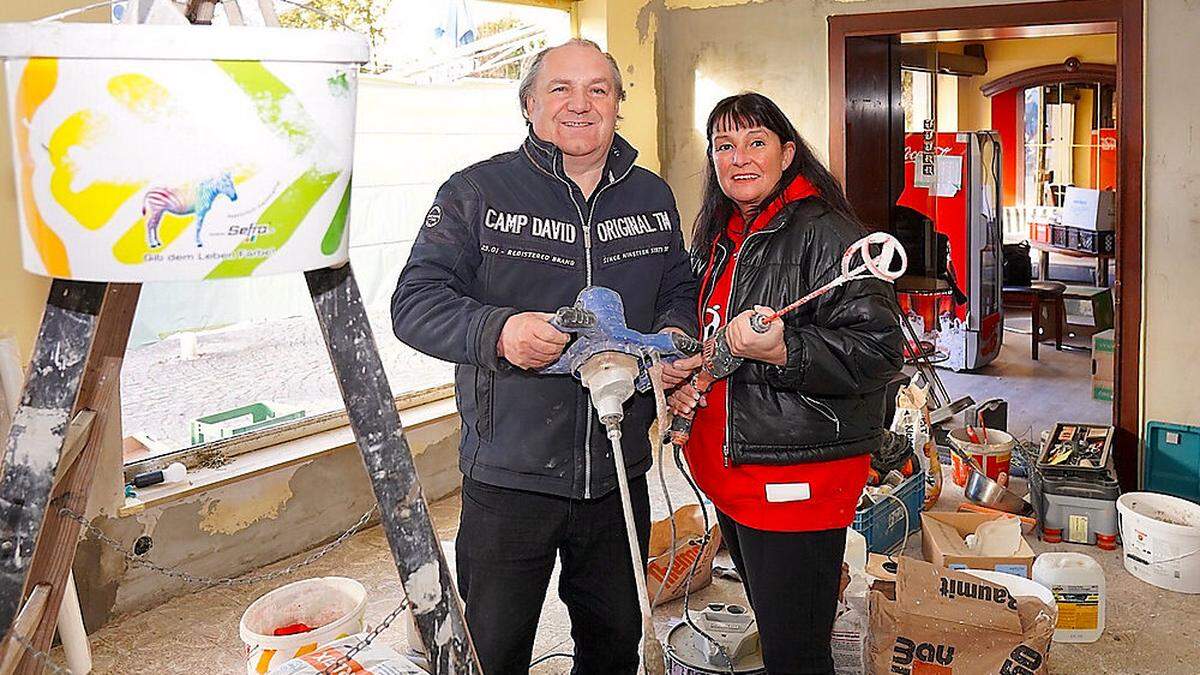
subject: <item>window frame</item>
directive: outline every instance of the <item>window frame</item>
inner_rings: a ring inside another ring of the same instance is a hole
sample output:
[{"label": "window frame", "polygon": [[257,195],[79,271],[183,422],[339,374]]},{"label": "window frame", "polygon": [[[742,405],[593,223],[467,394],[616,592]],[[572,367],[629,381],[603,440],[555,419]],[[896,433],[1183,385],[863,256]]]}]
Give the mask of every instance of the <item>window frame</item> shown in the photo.
[{"label": "window frame", "polygon": [[[208,465],[214,460],[221,462],[240,456],[350,425],[348,413],[342,408],[233,437],[178,449],[151,457],[121,464],[126,485],[131,483],[133,476],[142,472],[159,470],[174,462],[181,462],[191,470]],[[449,382],[415,391],[403,393],[394,397],[397,411],[403,411],[455,397],[453,378]],[[577,0],[487,0],[504,4],[539,7],[562,10],[569,13],[572,37],[581,36]]]}]

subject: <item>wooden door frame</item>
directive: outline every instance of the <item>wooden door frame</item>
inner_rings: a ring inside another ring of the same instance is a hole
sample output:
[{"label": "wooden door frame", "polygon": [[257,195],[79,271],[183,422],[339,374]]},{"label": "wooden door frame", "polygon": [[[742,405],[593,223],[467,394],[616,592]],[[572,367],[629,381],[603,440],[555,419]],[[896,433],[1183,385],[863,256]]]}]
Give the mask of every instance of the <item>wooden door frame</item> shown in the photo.
[{"label": "wooden door frame", "polygon": [[1114,24],[1117,37],[1118,155],[1118,195],[1119,228],[1117,234],[1116,278],[1113,285],[1114,304],[1117,309],[1113,417],[1116,433],[1115,467],[1124,490],[1138,489],[1140,481],[1140,386],[1142,303],[1143,129],[1143,3],[1117,0],[1073,0],[846,15],[829,16],[830,165],[836,177],[845,180],[846,71],[845,44],[848,37],[897,34],[910,32],[1075,24]]}]

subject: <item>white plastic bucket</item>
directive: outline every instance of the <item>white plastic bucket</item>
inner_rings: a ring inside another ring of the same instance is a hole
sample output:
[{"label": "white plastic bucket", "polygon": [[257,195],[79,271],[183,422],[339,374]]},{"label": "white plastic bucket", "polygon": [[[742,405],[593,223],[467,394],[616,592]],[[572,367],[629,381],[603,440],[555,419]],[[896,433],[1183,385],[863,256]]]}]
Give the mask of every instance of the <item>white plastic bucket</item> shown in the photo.
[{"label": "white plastic bucket", "polygon": [[1200,505],[1172,496],[1148,492],[1132,492],[1120,496],[1117,501],[1126,570],[1139,579],[1164,589],[1191,594],[1200,593]]},{"label": "white plastic bucket", "polygon": [[1027,578],[1008,573],[977,569],[965,569],[961,571],[993,583],[1003,585],[1013,596],[1029,596],[1037,598],[1043,602],[1057,614],[1056,604],[1053,594],[1046,587]]},{"label": "white plastic bucket", "polygon": [[[354,579],[339,577],[321,577],[294,582],[269,592],[252,603],[243,614],[239,627],[240,637],[247,646],[247,675],[261,675],[293,658],[307,654],[327,643],[363,631],[366,605],[366,591],[363,585]],[[285,636],[274,636],[275,629],[302,622],[314,629],[303,633]]]},{"label": "white plastic bucket", "polygon": [[354,33],[261,27],[50,23],[0,23],[0,59],[4,59],[24,267],[35,274],[80,280],[132,282],[240,277],[315,269],[340,264],[347,259],[347,227],[359,67],[369,59],[366,39]]}]

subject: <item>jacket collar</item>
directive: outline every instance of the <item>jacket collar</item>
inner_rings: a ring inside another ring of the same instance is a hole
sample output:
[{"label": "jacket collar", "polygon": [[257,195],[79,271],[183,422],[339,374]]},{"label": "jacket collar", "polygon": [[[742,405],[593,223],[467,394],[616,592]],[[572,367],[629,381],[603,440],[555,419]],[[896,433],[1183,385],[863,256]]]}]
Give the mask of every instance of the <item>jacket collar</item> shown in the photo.
[{"label": "jacket collar", "polygon": [[[526,155],[533,164],[542,170],[563,179],[568,179],[563,166],[563,153],[557,146],[538,137],[530,126],[529,132],[523,146]],[[605,173],[602,184],[618,180],[632,168],[638,154],[634,147],[618,134],[614,134],[614,138],[606,159]]]},{"label": "jacket collar", "polygon": [[[756,217],[750,227],[750,231],[771,230],[780,228],[786,222],[786,218],[775,218],[784,207],[791,203],[820,194],[816,187],[802,175],[797,175],[781,194],[765,207]],[[740,230],[744,227],[741,213],[735,210],[731,216],[728,227]]]}]

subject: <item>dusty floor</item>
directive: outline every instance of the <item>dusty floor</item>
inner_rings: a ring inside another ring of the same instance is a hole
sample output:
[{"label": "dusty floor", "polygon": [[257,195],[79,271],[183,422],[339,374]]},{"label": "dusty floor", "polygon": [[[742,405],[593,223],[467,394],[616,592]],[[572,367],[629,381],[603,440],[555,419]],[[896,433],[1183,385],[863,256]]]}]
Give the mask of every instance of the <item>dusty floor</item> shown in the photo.
[{"label": "dusty floor", "polygon": [[[92,636],[96,673],[121,675],[175,673],[245,673],[245,658],[238,632],[239,616],[254,599],[287,581],[321,575],[345,575],[361,580],[370,591],[367,622],[376,623],[396,606],[401,590],[382,530],[376,527],[352,537],[344,546],[287,579],[230,588],[202,589],[101,629]],[[1119,552],[1105,552],[1091,547],[1030,541],[1036,551],[1072,550],[1094,555],[1104,568],[1108,584],[1108,626],[1100,641],[1090,645],[1055,645],[1050,662],[1052,673],[1196,673],[1200,650],[1200,596],[1187,596],[1162,590],[1138,581],[1124,571]],[[1045,424],[1067,415],[1080,422],[1079,415],[1103,414],[1108,405],[1080,400],[1080,376],[1088,355],[1046,349],[1040,362],[1029,361],[1028,337],[1009,333],[1001,358],[980,377],[947,374],[947,386],[982,400],[992,391],[1005,393],[1014,403],[1011,427]],[[566,611],[551,590],[546,602],[535,650],[536,655],[572,650]],[[431,505],[435,523],[451,559],[460,500],[456,495]],[[693,596],[694,607],[708,600],[739,598],[741,586],[719,579]],[[692,498],[689,488],[668,461],[667,480],[676,507]],[[681,601],[671,602],[656,610],[656,626],[662,635],[681,613]],[[394,624],[380,639],[402,652],[408,648],[404,627]],[[536,667],[535,673],[569,672],[569,661],[558,657]],[[949,484],[936,509],[953,510],[962,496]],[[651,487],[655,518],[668,512],[659,488]],[[911,535],[907,553],[920,558],[920,534]],[[303,558],[303,554],[264,569],[274,570]],[[1054,374],[1054,379],[1035,379],[1035,375]],[[730,564],[723,553],[717,564]]]}]

